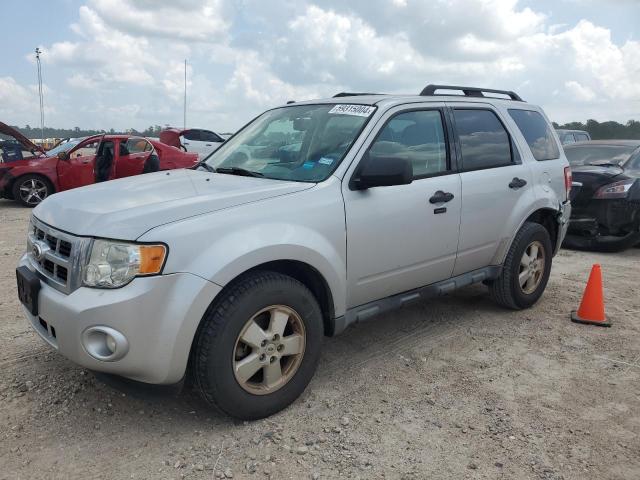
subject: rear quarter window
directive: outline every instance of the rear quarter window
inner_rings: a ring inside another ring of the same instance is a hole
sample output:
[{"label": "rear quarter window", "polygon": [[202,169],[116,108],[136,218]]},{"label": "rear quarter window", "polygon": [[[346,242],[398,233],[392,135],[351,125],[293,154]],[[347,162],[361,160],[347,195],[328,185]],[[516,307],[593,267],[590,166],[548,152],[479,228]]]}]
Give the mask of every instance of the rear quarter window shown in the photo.
[{"label": "rear quarter window", "polygon": [[560,158],[560,150],[553,136],[552,131],[548,123],[539,112],[526,110],[514,109],[509,109],[509,114],[515,122],[526,141],[535,159],[539,161],[552,160]]}]

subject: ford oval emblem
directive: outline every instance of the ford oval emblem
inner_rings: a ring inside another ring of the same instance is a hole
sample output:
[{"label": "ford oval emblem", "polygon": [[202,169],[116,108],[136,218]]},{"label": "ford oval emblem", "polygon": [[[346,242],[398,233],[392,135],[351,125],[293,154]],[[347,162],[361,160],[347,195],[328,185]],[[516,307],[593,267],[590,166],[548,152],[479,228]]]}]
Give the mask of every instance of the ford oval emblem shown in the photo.
[{"label": "ford oval emblem", "polygon": [[41,242],[38,241],[33,243],[32,249],[32,253],[34,257],[37,261],[41,261],[44,257],[46,252],[47,249],[48,251],[48,245],[46,245]]}]

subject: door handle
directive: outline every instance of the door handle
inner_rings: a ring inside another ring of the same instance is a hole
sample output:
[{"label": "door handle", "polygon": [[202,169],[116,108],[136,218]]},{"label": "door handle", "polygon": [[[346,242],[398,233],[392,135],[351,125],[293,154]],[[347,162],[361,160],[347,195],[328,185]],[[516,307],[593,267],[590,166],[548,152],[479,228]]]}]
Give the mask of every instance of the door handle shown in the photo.
[{"label": "door handle", "polygon": [[515,176],[509,184],[509,188],[516,190],[521,188],[525,186],[527,183],[527,181],[519,178]]},{"label": "door handle", "polygon": [[90,162],[90,160],[85,160],[87,161],[83,161],[80,163],[85,164],[89,164]]},{"label": "door handle", "polygon": [[439,190],[428,200],[432,204],[442,203],[446,203],[450,201],[455,197],[452,193],[446,192]]}]

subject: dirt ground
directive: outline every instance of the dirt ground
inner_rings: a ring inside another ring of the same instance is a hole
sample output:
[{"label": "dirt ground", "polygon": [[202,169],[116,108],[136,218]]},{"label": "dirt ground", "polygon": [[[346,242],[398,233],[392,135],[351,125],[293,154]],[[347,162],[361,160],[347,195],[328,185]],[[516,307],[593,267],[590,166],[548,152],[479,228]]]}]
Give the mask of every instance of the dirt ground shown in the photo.
[{"label": "dirt ground", "polygon": [[[16,293],[14,267],[25,246],[26,223],[31,211],[0,199],[0,479],[78,478],[135,479],[170,478],[397,479],[639,479],[640,475],[640,248],[620,254],[598,254],[563,251],[556,257],[547,292],[533,309],[522,312],[505,311],[491,303],[483,286],[470,287],[438,300],[414,305],[352,328],[337,338],[326,339],[319,371],[302,397],[288,409],[266,420],[239,423],[212,412],[190,395],[146,400],[119,393],[48,348],[22,317]],[[578,303],[592,262],[602,263],[608,312],[615,324],[609,329],[570,323],[568,314]]]}]

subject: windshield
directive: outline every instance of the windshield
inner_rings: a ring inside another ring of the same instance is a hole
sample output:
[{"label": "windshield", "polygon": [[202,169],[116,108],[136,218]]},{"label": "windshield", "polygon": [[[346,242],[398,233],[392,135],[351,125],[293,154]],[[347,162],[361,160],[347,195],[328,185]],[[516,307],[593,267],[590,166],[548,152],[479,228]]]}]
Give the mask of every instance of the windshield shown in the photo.
[{"label": "windshield", "polygon": [[636,148],[632,146],[610,145],[585,145],[577,146],[565,147],[565,153],[567,158],[572,166],[587,165],[596,163],[602,163],[621,164],[625,162]]},{"label": "windshield", "polygon": [[72,139],[65,142],[60,143],[59,145],[52,149],[46,152],[46,156],[51,157],[58,155],[58,153],[63,152],[68,152],[80,143],[84,139]]},{"label": "windshield", "polygon": [[324,104],[320,105],[293,105],[265,112],[225,143],[205,160],[207,165],[225,173],[242,170],[272,179],[311,182],[320,182],[327,178],[339,164],[377,107],[372,106],[336,104]]}]

